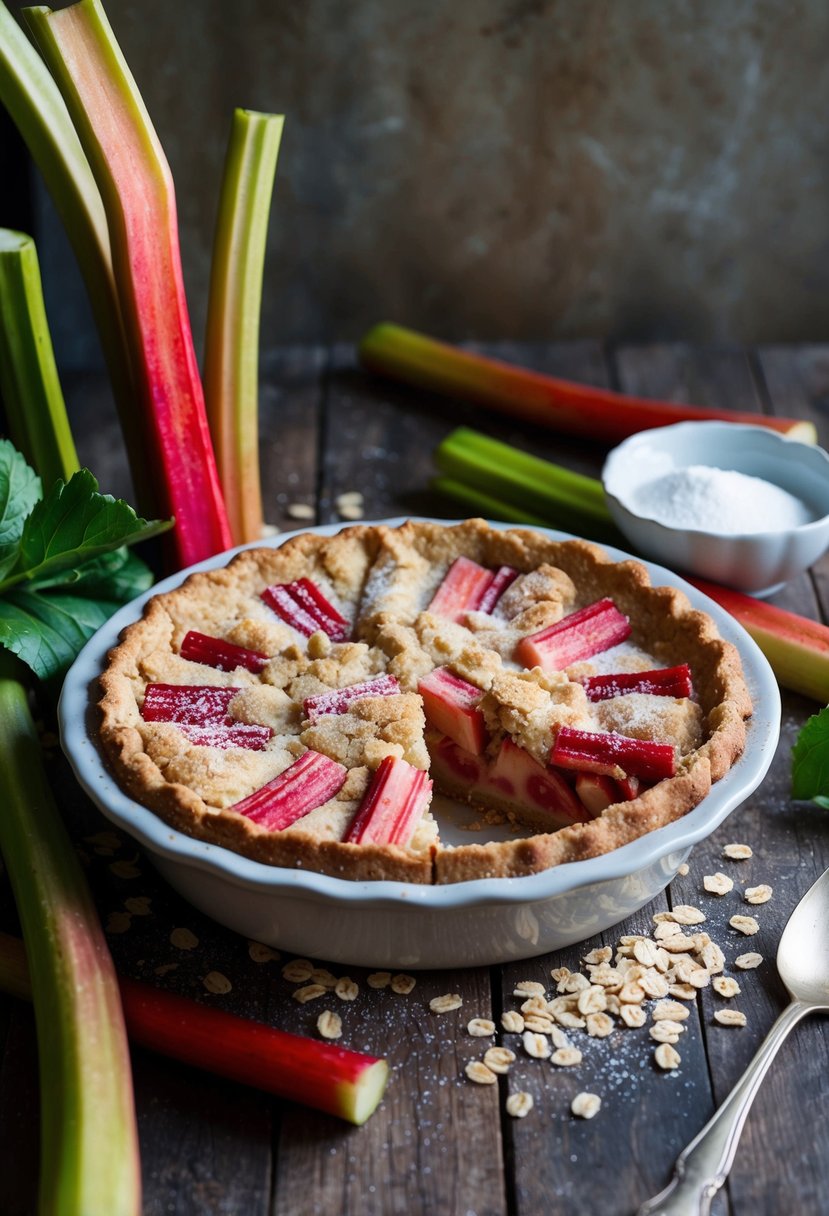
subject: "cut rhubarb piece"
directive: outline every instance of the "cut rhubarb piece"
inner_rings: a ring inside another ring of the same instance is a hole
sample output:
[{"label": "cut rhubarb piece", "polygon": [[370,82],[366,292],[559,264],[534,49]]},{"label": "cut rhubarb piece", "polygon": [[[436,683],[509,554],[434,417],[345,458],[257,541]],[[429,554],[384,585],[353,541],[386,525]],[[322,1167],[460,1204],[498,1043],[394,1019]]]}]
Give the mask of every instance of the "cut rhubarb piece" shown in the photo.
[{"label": "cut rhubarb piece", "polygon": [[517,812],[524,808],[537,811],[557,824],[587,821],[590,817],[564,777],[548,766],[544,766],[511,739],[506,736],[488,775],[488,782],[501,796],[514,802]]},{"label": "cut rhubarb piece", "polygon": [[690,668],[686,663],[669,668],[632,672],[608,673],[585,678],[581,682],[591,702],[596,702],[632,693],[659,695],[678,698],[692,697],[693,689]]},{"label": "cut rhubarb piece", "polygon": [[518,571],[509,566],[501,566],[494,574],[481,599],[477,606],[476,610],[488,614],[494,611],[502,595],[515,580],[518,576]]},{"label": "cut rhubarb piece", "polygon": [[375,678],[339,689],[335,689],[306,698],[303,703],[304,713],[312,725],[325,715],[346,713],[356,701],[369,697],[394,695],[400,693],[400,685],[395,677],[385,674]]},{"label": "cut rhubarb piece", "polygon": [[191,630],[185,635],[180,648],[180,656],[187,660],[204,664],[226,672],[241,667],[253,673],[260,673],[269,660],[269,656],[240,646],[225,640]]},{"label": "cut rhubarb piece", "polygon": [[273,780],[230,808],[269,830],[276,831],[286,828],[332,798],[343,785],[347,776],[347,768],[322,754],[310,749]]},{"label": "cut rhubarb piece", "polygon": [[265,750],[273,734],[271,728],[258,724],[234,723],[229,724],[218,722],[216,723],[177,723],[179,728],[193,744],[225,750],[237,748],[258,751]]},{"label": "cut rhubarb piece", "polygon": [[568,727],[559,727],[550,757],[551,763],[566,768],[586,771],[616,777],[621,773],[655,781],[674,776],[676,771],[676,753],[673,744],[633,738],[614,733],[589,732]]},{"label": "cut rhubarb piece", "polygon": [[141,712],[144,721],[162,721],[193,724],[226,723],[229,702],[243,689],[236,687],[203,686],[197,685],[174,685],[163,683],[151,683],[146,686]]},{"label": "cut rhubarb piece", "polygon": [[403,847],[409,844],[418,823],[428,807],[433,784],[424,771],[417,769],[401,758],[387,756],[381,762],[344,838],[346,842],[357,844],[397,845]]},{"label": "cut rhubarb piece", "polygon": [[620,796],[619,800],[630,801],[637,797],[641,791],[642,783],[639,777],[629,774],[625,774],[625,776],[616,779],[616,783],[619,789]]},{"label": "cut rhubarb piece", "polygon": [[468,558],[461,556],[453,562],[428,607],[428,611],[460,623],[468,612],[477,610],[494,578],[493,572]]},{"label": "cut rhubarb piece", "polygon": [[481,690],[456,675],[447,667],[438,667],[419,681],[418,690],[423,700],[423,707],[427,722],[467,751],[476,754],[482,753],[486,744],[486,734],[483,715],[477,706],[483,694]]},{"label": "cut rhubarb piece", "polygon": [[474,754],[460,747],[450,737],[430,731],[427,735],[427,743],[432,764],[432,773],[440,788],[445,787],[451,791],[465,793],[485,782],[487,774],[487,764],[483,756]]},{"label": "cut rhubarb piece", "polygon": [[575,790],[578,797],[591,818],[597,818],[609,806],[623,800],[619,783],[612,778],[601,774],[589,772],[579,772],[576,778]]},{"label": "cut rhubarb piece", "polygon": [[556,623],[521,640],[516,648],[515,657],[528,668],[540,667],[546,670],[562,670],[574,663],[587,659],[624,641],[632,633],[628,618],[618,610],[611,599],[604,598],[568,615]]},{"label": "cut rhubarb piece", "polygon": [[262,600],[286,623],[307,637],[319,630],[324,631],[335,643],[348,639],[350,631],[349,623],[326,598],[312,581],[305,577],[286,584],[275,584],[266,588],[261,594]]}]

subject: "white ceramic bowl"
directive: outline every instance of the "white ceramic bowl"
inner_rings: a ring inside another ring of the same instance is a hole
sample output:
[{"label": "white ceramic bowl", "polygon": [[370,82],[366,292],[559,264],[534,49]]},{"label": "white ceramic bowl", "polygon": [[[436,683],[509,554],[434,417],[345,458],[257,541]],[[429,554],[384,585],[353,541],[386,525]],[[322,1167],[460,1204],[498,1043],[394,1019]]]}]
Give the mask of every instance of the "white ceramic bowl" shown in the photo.
[{"label": "white ceramic bowl", "polygon": [[[771,761],[780,730],[780,700],[776,681],[763,655],[743,629],[712,602],[662,568],[650,566],[653,581],[681,586],[695,605],[714,616],[723,635],[739,647],[755,707],[743,756],[700,805],[675,823],[604,856],[517,879],[486,879],[433,887],[393,882],[351,882],[314,873],[271,867],[183,835],[131,799],[116,785],[105,764],[96,740],[95,684],[108,652],[123,627],[138,616],[150,592],[118,612],[86,645],[66,678],[59,706],[61,740],[80,783],[109,820],[144,846],[156,867],[177,891],[207,915],[246,936],[301,955],[376,968],[442,968],[485,965],[535,956],[580,940],[611,927],[654,898],[672,879],[693,845],[709,835],[761,782]],[[451,841],[469,841],[469,833],[455,833],[451,819],[443,834]],[[158,584],[154,591],[165,591],[180,582],[188,571]],[[207,569],[226,563],[227,553],[195,568]],[[336,526],[314,530],[330,535]],[[283,543],[287,533],[267,543]],[[628,555],[608,549],[619,560]]]},{"label": "white ceramic bowl", "polygon": [[[609,454],[601,474],[608,507],[618,527],[639,553],[676,568],[757,596],[769,594],[813,564],[829,548],[829,456],[823,449],[788,439],[766,428],[715,421],[687,422],[641,432],[625,440]],[[637,496],[645,484],[660,476],[693,465],[707,465],[764,479],[805,501],[814,519],[795,528],[749,533],[724,533],[673,527],[643,515],[637,505]]]}]

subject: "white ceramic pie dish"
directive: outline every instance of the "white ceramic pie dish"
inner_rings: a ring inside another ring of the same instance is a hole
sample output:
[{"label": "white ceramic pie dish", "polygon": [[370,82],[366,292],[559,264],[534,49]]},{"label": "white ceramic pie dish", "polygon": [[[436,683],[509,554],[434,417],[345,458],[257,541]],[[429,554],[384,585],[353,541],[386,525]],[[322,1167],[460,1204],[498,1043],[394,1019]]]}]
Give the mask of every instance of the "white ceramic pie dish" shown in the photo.
[{"label": "white ceramic pie dish", "polygon": [[[611,853],[521,878],[482,879],[440,887],[391,882],[354,882],[309,872],[271,867],[183,835],[126,795],[111,776],[97,742],[96,680],[122,628],[137,618],[150,595],[171,589],[193,571],[179,572],[119,611],[86,645],[66,677],[58,708],[62,744],[81,786],[111,822],[142,844],[159,872],[182,896],[213,919],[248,937],[299,954],[334,962],[380,968],[443,968],[485,965],[532,957],[571,944],[611,927],[654,898],[669,883],[694,844],[708,836],[762,781],[774,754],[781,724],[778,686],[767,661],[747,633],[717,605],[662,567],[646,563],[653,582],[680,586],[694,604],[714,617],[723,636],[738,645],[755,709],[748,728],[745,753],[700,805],[676,822]],[[450,843],[470,843],[470,833],[457,830],[451,812],[441,834]],[[191,569],[209,569],[225,564],[232,554],[223,554]],[[305,530],[331,535],[345,524]],[[282,534],[267,543],[278,547],[293,534]],[[567,534],[539,529],[554,538],[567,539]],[[604,546],[615,559],[630,555]],[[403,519],[381,521],[396,526]]]}]

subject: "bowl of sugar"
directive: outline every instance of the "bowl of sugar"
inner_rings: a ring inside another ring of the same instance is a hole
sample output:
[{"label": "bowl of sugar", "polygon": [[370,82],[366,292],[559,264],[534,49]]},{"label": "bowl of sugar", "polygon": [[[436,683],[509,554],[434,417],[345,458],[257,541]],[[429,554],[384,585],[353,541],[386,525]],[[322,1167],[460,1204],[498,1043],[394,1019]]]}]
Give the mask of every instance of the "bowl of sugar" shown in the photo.
[{"label": "bowl of sugar", "polygon": [[818,560],[829,547],[829,456],[822,448],[792,440],[768,428],[717,421],[694,421],[640,432],[621,443],[608,456],[601,474],[607,503],[615,523],[638,553],[674,568],[758,596],[769,595]]}]

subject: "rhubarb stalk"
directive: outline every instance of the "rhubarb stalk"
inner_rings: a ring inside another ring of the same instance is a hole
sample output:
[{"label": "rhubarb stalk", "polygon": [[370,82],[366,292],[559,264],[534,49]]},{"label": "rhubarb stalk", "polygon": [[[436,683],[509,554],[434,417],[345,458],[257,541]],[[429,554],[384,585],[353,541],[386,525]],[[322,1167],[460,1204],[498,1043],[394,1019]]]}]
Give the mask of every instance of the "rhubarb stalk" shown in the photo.
[{"label": "rhubarb stalk", "polygon": [[98,0],[84,0],[60,11],[38,8],[25,11],[40,48],[61,90],[98,185],[108,219],[116,284],[124,323],[132,354],[136,386],[149,427],[164,498],[163,513],[175,515],[174,543],[176,561],[184,567],[228,548],[232,541],[214,459],[185,298],[180,258],[174,190],[169,167],[135,84]]},{"label": "rhubarb stalk", "polygon": [[28,462],[38,469],[47,486],[59,479],[67,481],[78,468],[78,460],[66,412],[45,311],[38,260],[34,240],[23,234],[0,228],[0,392],[11,437]]},{"label": "rhubarb stalk", "polygon": [[[389,1071],[385,1060],[293,1034],[213,1008],[130,979],[120,978],[119,982],[127,1032],[133,1043],[209,1072],[337,1116],[360,1125],[374,1112],[382,1097]],[[0,932],[0,989],[23,999],[31,998],[31,984],[22,941]]]},{"label": "rhubarb stalk", "polygon": [[561,432],[613,444],[641,430],[688,420],[715,419],[764,426],[805,442],[817,442],[816,430],[809,421],[666,403],[575,383],[520,368],[502,361],[468,352],[394,324],[375,325],[363,338],[359,350],[361,361],[367,369],[402,380],[419,388],[469,400],[477,404]]},{"label": "rhubarb stalk", "polygon": [[263,529],[261,486],[258,443],[258,391],[259,327],[263,270],[271,198],[284,117],[239,109],[235,110],[225,165],[212,259],[205,346],[204,385],[207,412],[234,543],[238,544],[260,540]]},{"label": "rhubarb stalk", "polygon": [[8,871],[28,951],[37,1023],[39,1063],[42,1090],[40,1211],[71,1216],[99,1213],[109,1216],[139,1216],[141,1208],[139,1160],[128,1047],[117,982],[100,924],[80,867],[52,797],[24,687],[10,675],[10,660],[0,656],[0,736],[3,746],[3,762],[0,766],[0,847]]}]

